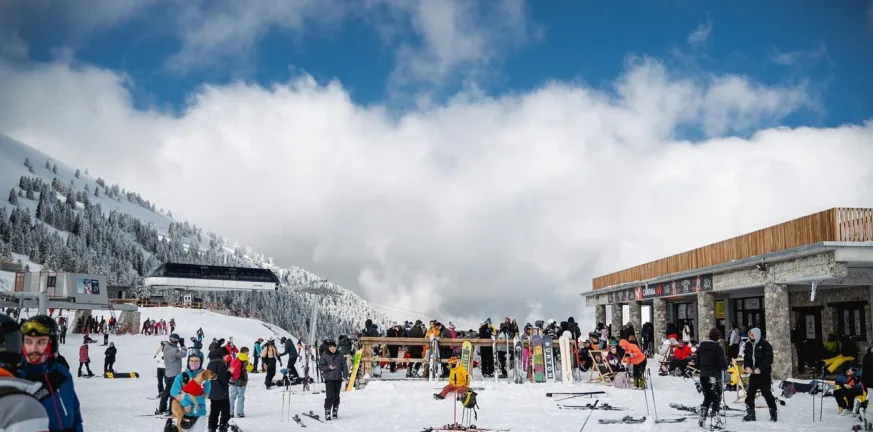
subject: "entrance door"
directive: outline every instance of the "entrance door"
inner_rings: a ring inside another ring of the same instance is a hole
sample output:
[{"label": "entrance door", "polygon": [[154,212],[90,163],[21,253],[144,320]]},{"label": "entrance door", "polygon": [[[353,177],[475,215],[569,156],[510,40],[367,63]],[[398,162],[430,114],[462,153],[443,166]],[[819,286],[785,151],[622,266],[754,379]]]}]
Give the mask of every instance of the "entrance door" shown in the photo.
[{"label": "entrance door", "polygon": [[803,335],[809,342],[809,346],[813,346],[818,347],[822,346],[823,338],[821,323],[821,315],[822,307],[801,307],[799,308],[794,308],[796,323],[800,324],[804,331]]},{"label": "entrance door", "polygon": [[763,338],[766,338],[766,328],[764,318],[764,311],[759,309],[757,310],[746,310],[742,311],[742,324],[746,326],[747,329],[758,328],[761,330]]}]

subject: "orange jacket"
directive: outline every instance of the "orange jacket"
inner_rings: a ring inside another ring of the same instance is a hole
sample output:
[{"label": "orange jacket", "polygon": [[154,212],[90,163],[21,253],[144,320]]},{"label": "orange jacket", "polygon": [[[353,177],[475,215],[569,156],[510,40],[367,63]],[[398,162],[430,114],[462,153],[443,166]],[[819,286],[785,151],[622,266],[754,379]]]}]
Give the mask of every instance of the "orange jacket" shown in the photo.
[{"label": "orange jacket", "polygon": [[631,343],[624,339],[618,341],[621,348],[625,350],[626,356],[623,360],[627,364],[638,365],[647,359],[645,357],[637,345]]}]

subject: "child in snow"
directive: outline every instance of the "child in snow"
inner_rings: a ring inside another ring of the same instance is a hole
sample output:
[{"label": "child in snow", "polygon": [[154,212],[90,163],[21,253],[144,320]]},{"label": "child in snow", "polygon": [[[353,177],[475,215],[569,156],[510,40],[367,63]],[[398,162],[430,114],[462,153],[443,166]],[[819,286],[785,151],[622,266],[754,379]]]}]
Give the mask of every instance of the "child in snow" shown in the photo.
[{"label": "child in snow", "polygon": [[434,394],[434,398],[438,400],[444,399],[448,393],[453,392],[460,394],[466,393],[468,387],[470,382],[468,374],[464,366],[459,361],[457,357],[453,356],[448,360],[448,365],[452,368],[450,374],[448,383],[439,394]]},{"label": "child in snow", "polygon": [[626,367],[621,363],[621,358],[618,352],[618,348],[617,344],[612,344],[609,349],[606,359],[612,371],[615,372],[626,371]]}]

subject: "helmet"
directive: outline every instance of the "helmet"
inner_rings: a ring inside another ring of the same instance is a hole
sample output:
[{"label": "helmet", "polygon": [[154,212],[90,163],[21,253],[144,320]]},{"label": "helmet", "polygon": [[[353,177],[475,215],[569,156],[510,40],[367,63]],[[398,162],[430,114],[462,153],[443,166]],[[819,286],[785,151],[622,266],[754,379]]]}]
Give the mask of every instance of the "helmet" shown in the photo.
[{"label": "helmet", "polygon": [[59,328],[55,320],[49,316],[45,315],[36,315],[23,322],[20,328],[23,336],[46,336],[50,337],[50,343],[45,355],[50,358],[57,350],[59,337]]},{"label": "helmet", "polygon": [[18,325],[14,319],[4,314],[0,313],[0,367],[4,367],[9,366],[15,369],[21,361],[22,345],[22,336]]},{"label": "helmet", "polygon": [[454,365],[458,364],[459,360],[458,357],[454,356],[453,356],[448,359],[448,364],[450,365]]}]

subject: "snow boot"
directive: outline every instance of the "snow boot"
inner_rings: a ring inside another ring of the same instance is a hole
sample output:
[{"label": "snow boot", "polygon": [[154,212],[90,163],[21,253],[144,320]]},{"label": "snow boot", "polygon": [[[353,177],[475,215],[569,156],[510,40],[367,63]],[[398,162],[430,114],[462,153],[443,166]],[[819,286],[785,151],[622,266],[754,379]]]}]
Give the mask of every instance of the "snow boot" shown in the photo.
[{"label": "snow boot", "polygon": [[325,421],[330,421],[332,417],[330,411],[331,410],[326,409],[325,412]]},{"label": "snow boot", "polygon": [[442,400],[445,398],[441,395],[439,394],[435,394],[433,395],[434,399],[438,400]]},{"label": "snow boot", "polygon": [[773,407],[769,408],[770,417],[770,421],[773,422],[777,422],[777,409],[776,407]]},{"label": "snow boot", "polygon": [[333,419],[337,419],[338,417],[338,407],[336,406],[334,406],[332,410],[332,417]]},{"label": "snow boot", "polygon": [[746,414],[742,419],[742,421],[747,422],[752,421],[756,421],[756,416],[754,407],[747,407]]},{"label": "snow boot", "polygon": [[708,408],[703,406],[702,405],[699,409],[699,416],[698,423],[699,427],[704,427],[707,417],[708,412]]}]

